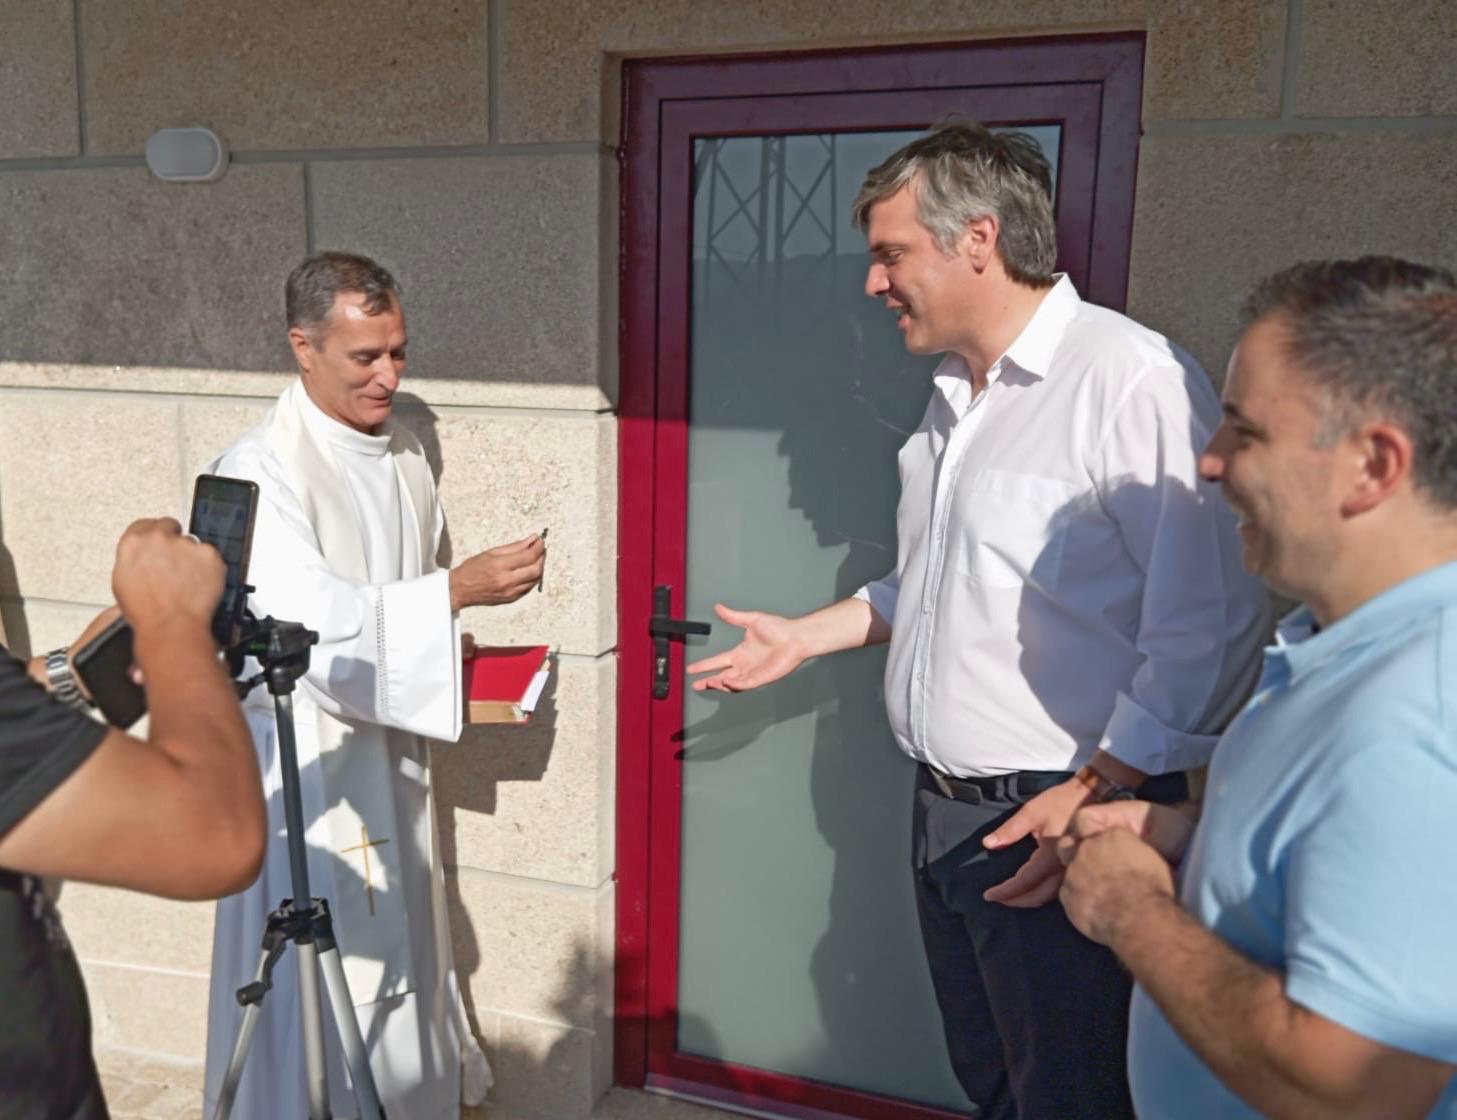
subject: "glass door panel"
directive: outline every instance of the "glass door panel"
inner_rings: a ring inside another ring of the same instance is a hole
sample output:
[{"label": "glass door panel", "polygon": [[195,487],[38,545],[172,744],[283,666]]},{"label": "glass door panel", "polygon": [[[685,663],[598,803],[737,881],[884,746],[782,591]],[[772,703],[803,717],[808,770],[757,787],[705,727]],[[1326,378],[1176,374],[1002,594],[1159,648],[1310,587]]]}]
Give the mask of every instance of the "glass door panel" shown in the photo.
[{"label": "glass door panel", "polygon": [[[882,701],[883,647],[820,659],[771,687],[734,697],[683,691],[681,858],[677,992],[677,1050],[687,1054],[958,1110],[967,1104],[950,1071],[919,939],[908,871],[912,765],[891,741]],[[924,411],[936,359],[906,355],[889,312],[862,293],[867,262],[864,238],[850,223],[849,208],[867,170],[921,131],[896,131],[698,138],[694,147],[688,407],[685,618],[712,619],[715,601],[794,616],[844,597],[895,567],[896,454]],[[718,623],[711,639],[688,650],[688,660],[732,645],[739,631]],[[1061,130],[1051,125],[1025,128],[1037,138],[1057,170]]]}]

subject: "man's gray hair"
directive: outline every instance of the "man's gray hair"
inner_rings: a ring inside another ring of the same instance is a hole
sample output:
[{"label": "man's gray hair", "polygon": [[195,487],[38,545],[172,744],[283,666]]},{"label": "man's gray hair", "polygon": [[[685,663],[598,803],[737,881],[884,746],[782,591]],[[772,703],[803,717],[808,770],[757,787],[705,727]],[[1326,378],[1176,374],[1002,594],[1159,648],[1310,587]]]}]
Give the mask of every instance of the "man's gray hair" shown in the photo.
[{"label": "man's gray hair", "polygon": [[1351,260],[1320,260],[1301,263],[1266,278],[1249,296],[1241,314],[1244,327],[1272,315],[1282,328],[1284,349],[1320,394],[1318,445],[1329,446],[1374,414],[1383,414],[1406,430],[1414,445],[1412,469],[1414,484],[1441,508],[1457,508],[1457,281],[1450,271],[1381,255]]},{"label": "man's gray hair", "polygon": [[338,295],[342,293],[360,293],[363,297],[363,309],[370,316],[381,314],[399,299],[400,290],[391,273],[371,259],[360,255],[338,252],[324,252],[308,257],[293,270],[286,281],[285,296],[287,326],[305,331],[316,345],[320,328],[326,320]]},{"label": "man's gray hair", "polygon": [[969,222],[994,216],[999,226],[997,248],[1007,274],[1016,282],[1033,288],[1050,285],[1057,255],[1050,166],[1036,141],[1026,133],[1014,131],[995,133],[973,121],[946,124],[902,148],[869,172],[852,207],[853,220],[862,232],[868,229],[870,208],[909,185],[915,192],[919,219],[944,254],[952,255]]}]

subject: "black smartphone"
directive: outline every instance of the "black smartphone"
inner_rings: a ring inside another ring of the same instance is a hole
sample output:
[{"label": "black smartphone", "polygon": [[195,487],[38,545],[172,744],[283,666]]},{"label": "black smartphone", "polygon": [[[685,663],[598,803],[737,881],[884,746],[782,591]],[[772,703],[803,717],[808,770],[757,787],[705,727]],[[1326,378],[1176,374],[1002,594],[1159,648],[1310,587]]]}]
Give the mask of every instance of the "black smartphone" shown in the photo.
[{"label": "black smartphone", "polygon": [[212,633],[219,647],[226,649],[237,641],[247,597],[245,589],[257,503],[258,487],[251,481],[212,475],[201,475],[196,479],[188,531],[202,542],[213,545],[220,553],[226,565],[225,588],[213,620]]},{"label": "black smartphone", "polygon": [[125,729],[137,721],[147,710],[145,691],[132,680],[129,674],[133,663],[133,632],[123,618],[117,618],[113,623],[75,652],[72,659],[75,672],[108,722],[114,726]]}]

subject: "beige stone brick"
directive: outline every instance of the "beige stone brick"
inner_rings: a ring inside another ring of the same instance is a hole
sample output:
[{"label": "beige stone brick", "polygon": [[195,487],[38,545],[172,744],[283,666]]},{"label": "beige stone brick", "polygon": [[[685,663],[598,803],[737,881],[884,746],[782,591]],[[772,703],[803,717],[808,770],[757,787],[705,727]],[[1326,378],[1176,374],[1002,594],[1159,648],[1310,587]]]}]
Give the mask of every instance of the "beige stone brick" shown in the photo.
[{"label": "beige stone brick", "polygon": [[443,855],[447,864],[590,887],[599,885],[613,870],[613,829],[615,706],[615,662],[610,656],[598,659],[560,658],[538,712],[528,726],[468,726],[459,743],[434,745],[432,758]]},{"label": "beige stone brick", "polygon": [[283,281],[305,248],[302,169],[286,165],[233,166],[221,180],[208,184],[164,184],[137,167],[0,174],[0,258],[6,262],[8,282],[0,287],[0,354],[7,364],[180,367],[210,370],[289,369],[280,325]]},{"label": "beige stone brick", "polygon": [[463,623],[482,645],[547,644],[562,652],[595,656],[615,645],[616,423],[612,417],[570,413],[542,414],[451,408],[428,409],[398,404],[396,416],[416,430],[433,462],[440,463],[439,486],[455,562],[482,550],[549,528],[547,563],[542,593],[531,592],[512,605],[470,608],[463,613]]},{"label": "beige stone brick", "polygon": [[385,262],[402,283],[410,338],[407,388],[432,398],[463,403],[590,409],[606,408],[615,397],[616,316],[604,315],[603,259],[616,255],[608,159],[590,153],[442,160],[403,160],[372,163],[365,175],[355,163],[320,163],[312,171],[316,246],[362,252]]},{"label": "beige stone brick", "polygon": [[0,118],[0,159],[73,155],[79,152],[73,12],[73,0],[0,0],[0,104],[6,107]]},{"label": "beige stone brick", "polygon": [[260,0],[244,5],[218,0],[91,0],[81,6],[89,148],[96,153],[139,153],[151,132],[163,127],[206,124],[219,132],[234,150],[435,145],[481,143],[487,139],[486,0],[412,4],[381,0],[324,0],[302,4],[279,0]]},{"label": "beige stone brick", "polygon": [[58,903],[66,929],[78,956],[90,962],[150,966],[201,974],[210,971],[214,903],[167,900],[132,892],[80,883],[64,883]]},{"label": "beige stone brick", "polygon": [[1149,38],[1145,72],[1145,114],[1148,118],[1258,116],[1277,113],[1286,6],[1283,0],[1229,0],[1216,4],[1187,0],[1051,0],[917,0],[891,5],[874,0],[852,0],[831,6],[809,0],[714,5],[678,0],[645,5],[626,0],[562,0],[548,5],[525,0],[500,0],[499,121],[503,141],[617,140],[619,99],[618,58],[633,55],[849,46],[914,41],[930,42],[1147,28]]},{"label": "beige stone brick", "polygon": [[593,1114],[594,1106],[607,1087],[594,1082],[595,1049],[607,1043],[593,1032],[502,1015],[500,1040],[492,1056],[497,1082],[491,1094],[496,1108],[519,1120],[585,1120]]},{"label": "beige stone brick", "polygon": [[12,585],[0,587],[0,593],[88,604],[111,603],[110,578],[116,543],[125,527],[135,518],[177,514],[183,503],[178,432],[178,404],[173,400],[104,395],[0,390],[0,521],[14,570]]},{"label": "beige stone brick", "polygon": [[182,441],[181,460],[186,477],[191,480],[241,435],[260,421],[272,405],[272,399],[246,399],[185,400],[182,405]]},{"label": "beige stone brick", "polygon": [[98,1047],[118,1046],[177,1061],[202,1062],[205,1052],[208,981],[207,976],[87,962],[81,964],[90,1002],[94,1042]]},{"label": "beige stone brick", "polygon": [[[4,621],[7,648],[16,656],[27,657],[72,644],[102,608],[102,604],[91,605],[53,602],[41,599],[27,600],[0,598],[0,615]],[[0,567],[3,567],[4,544],[0,542]]]},{"label": "beige stone brick", "polygon": [[584,1029],[603,1027],[610,1010],[603,979],[611,975],[614,948],[610,938],[603,942],[603,907],[610,911],[613,901],[613,886],[584,889],[461,870],[446,875],[455,960],[468,1009],[478,1014],[494,1012]]},{"label": "beige stone brick", "polygon": [[1237,333],[1237,308],[1260,277],[1303,259],[1385,253],[1449,267],[1457,265],[1457,227],[1450,219],[1450,201],[1431,184],[1451,182],[1457,174],[1457,136],[1360,133],[1337,135],[1146,137],[1141,154],[1129,296],[1129,313],[1191,351],[1215,376],[1221,375]]},{"label": "beige stone brick", "polygon": [[1303,4],[1295,104],[1298,115],[1306,117],[1457,115],[1457,6],[1445,0],[1376,0],[1359,4],[1328,0]]}]

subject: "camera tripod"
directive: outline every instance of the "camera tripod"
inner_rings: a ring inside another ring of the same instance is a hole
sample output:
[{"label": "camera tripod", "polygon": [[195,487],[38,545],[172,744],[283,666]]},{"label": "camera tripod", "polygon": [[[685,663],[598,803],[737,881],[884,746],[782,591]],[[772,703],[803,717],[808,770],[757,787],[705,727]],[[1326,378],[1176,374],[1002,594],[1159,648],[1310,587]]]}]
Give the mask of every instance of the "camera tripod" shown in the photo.
[{"label": "camera tripod", "polygon": [[229,1119],[264,997],[271,988],[273,969],[290,942],[295,946],[309,1120],[330,1120],[323,1026],[318,981],[322,977],[362,1120],[385,1120],[335,940],[327,899],[313,897],[310,891],[291,695],[297,679],[308,670],[310,648],[319,636],[298,623],[278,621],[269,616],[261,621],[245,615],[240,640],[227,651],[229,666],[237,677],[247,656],[255,657],[262,669],[255,677],[236,683],[240,698],[264,681],[274,701],[293,894],[267,917],[259,964],[253,980],[238,990],[237,999],[244,1009],[212,1120]]}]

